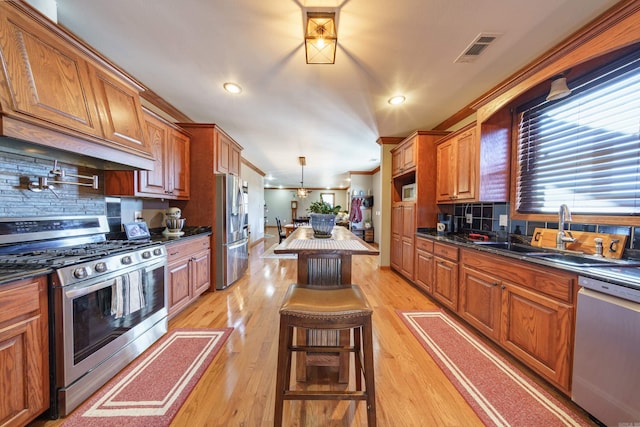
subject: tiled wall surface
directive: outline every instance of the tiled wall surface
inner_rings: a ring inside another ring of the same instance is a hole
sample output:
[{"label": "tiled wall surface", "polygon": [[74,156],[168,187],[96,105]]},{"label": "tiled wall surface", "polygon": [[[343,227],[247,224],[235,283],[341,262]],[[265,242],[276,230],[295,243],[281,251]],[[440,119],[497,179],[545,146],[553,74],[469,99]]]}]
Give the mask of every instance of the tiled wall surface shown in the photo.
[{"label": "tiled wall surface", "polygon": [[[36,192],[29,190],[29,182],[37,182],[40,176],[51,177],[49,173],[53,168],[53,161],[29,157],[12,153],[0,152],[0,217],[21,217],[58,215],[90,215],[105,214],[105,205],[103,179],[102,171],[80,167],[74,165],[59,163],[57,167],[69,174],[84,175],[91,176],[95,174],[99,176],[99,189],[95,190],[90,187],[85,187],[73,185],[55,185],[55,194],[51,191],[47,190]],[[65,181],[79,181],[72,177],[65,177]]]},{"label": "tiled wall surface", "polygon": [[[491,231],[495,232],[503,230],[509,233],[520,234],[531,237],[537,227],[543,228],[558,229],[558,222],[544,222],[512,220],[509,217],[508,226],[503,228],[499,226],[499,221],[500,215],[509,215],[510,207],[508,203],[471,203],[469,204],[457,204],[454,208],[454,222],[457,226],[457,230],[465,230],[469,229],[476,230]],[[616,234],[621,234],[629,236],[627,243],[627,248],[634,249],[640,249],[640,227],[590,224],[585,224],[570,222],[567,226],[569,230],[607,233]],[[473,217],[472,224],[466,224],[466,214],[471,213]]]}]

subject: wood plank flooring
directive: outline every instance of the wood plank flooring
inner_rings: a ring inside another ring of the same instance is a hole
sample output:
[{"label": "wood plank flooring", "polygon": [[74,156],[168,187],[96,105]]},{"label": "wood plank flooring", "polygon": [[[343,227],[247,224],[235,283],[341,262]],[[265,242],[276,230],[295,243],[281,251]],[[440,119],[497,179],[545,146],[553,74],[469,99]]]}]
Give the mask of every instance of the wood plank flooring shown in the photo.
[{"label": "wood plank flooring", "polygon": [[[172,426],[233,426],[252,427],[273,425],[276,358],[277,354],[278,310],[287,287],[296,279],[296,259],[263,259],[259,256],[278,239],[269,238],[251,248],[249,273],[226,290],[205,293],[201,298],[170,321],[169,328],[198,327],[234,327],[233,333],[177,415]],[[483,424],[396,314],[396,310],[429,310],[438,308],[435,303],[391,270],[378,268],[376,256],[358,256],[353,259],[353,282],[361,285],[373,309],[375,365],[378,426],[409,426],[479,426]],[[302,402],[285,402],[285,426],[366,426],[365,402],[306,401]],[[337,368],[309,368],[317,388],[328,387],[328,379],[337,377]],[[57,426],[61,421],[37,420],[33,426]]]}]

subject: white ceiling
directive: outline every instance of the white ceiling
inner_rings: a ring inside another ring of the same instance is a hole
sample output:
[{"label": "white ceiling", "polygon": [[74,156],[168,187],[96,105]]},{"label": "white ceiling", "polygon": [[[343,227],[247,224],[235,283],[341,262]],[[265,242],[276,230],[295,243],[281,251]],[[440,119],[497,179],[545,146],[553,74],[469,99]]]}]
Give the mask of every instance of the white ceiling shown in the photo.
[{"label": "white ceiling", "polygon": [[[297,156],[307,156],[304,172],[305,187],[347,187],[348,171],[371,171],[380,164],[380,148],[376,141],[380,136],[406,136],[415,130],[433,128],[616,3],[608,0],[317,0],[57,0],[58,21],[196,122],[217,123],[244,148],[243,157],[266,173],[266,184],[296,187],[302,175]],[[318,6],[338,9],[338,48],[335,65],[306,65],[303,41],[304,11]],[[453,62],[481,32],[503,34],[473,64]],[[226,81],[238,82],[244,90],[240,95],[230,95],[221,88]],[[395,94],[404,94],[408,100],[401,106],[391,106],[386,101]]]}]

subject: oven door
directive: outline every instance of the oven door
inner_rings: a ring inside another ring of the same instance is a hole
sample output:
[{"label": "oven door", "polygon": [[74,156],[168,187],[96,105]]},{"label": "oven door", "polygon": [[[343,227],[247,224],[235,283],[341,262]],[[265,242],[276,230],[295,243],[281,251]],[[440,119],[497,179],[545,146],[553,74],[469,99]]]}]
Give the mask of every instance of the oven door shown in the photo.
[{"label": "oven door", "polygon": [[91,280],[67,287],[54,288],[55,301],[54,314],[56,329],[55,334],[56,382],[58,387],[67,387],[79,378],[95,369],[115,353],[130,343],[167,316],[166,291],[166,263],[164,260],[143,266],[139,265],[126,270],[120,270],[116,274]]}]

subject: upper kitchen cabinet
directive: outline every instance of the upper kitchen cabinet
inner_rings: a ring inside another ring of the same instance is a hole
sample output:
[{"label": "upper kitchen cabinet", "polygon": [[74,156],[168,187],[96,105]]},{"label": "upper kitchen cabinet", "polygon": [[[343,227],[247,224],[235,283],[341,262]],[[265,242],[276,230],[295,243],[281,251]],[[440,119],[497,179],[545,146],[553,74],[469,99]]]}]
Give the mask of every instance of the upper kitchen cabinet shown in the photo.
[{"label": "upper kitchen cabinet", "polygon": [[437,203],[484,202],[508,202],[509,188],[509,154],[511,119],[509,113],[505,112],[494,116],[491,120],[481,125],[474,123],[468,125],[439,142],[437,149],[437,164],[436,199]]},{"label": "upper kitchen cabinet", "polygon": [[95,158],[149,170],[153,165],[151,151],[145,137],[142,111],[139,96],[140,86],[89,48],[22,2],[0,1],[0,59],[2,63],[0,81],[1,135],[7,136],[67,151],[85,153]]},{"label": "upper kitchen cabinet", "polygon": [[414,170],[416,166],[416,152],[415,148],[416,140],[415,136],[406,139],[395,148],[392,152],[392,178]]},{"label": "upper kitchen cabinet", "polygon": [[219,128],[216,128],[214,137],[216,141],[215,145],[216,149],[215,157],[216,159],[216,173],[222,174],[227,173],[238,176],[240,175],[241,153],[242,147],[239,145],[223,131]]},{"label": "upper kitchen cabinet", "polygon": [[[416,131],[401,142],[391,151],[392,157],[392,169],[402,169],[401,173],[392,177],[392,204],[404,202],[415,203],[416,220],[414,226],[419,227],[435,227],[437,220],[437,207],[435,202],[436,180],[436,143],[449,133],[444,131]],[[403,187],[407,186],[413,186],[414,194],[407,199],[407,195],[403,195]]]},{"label": "upper kitchen cabinet", "polygon": [[190,137],[183,130],[153,113],[145,109],[144,117],[147,139],[151,144],[152,152],[155,160],[153,169],[134,171],[129,170],[123,171],[105,170],[105,193],[114,196],[129,196],[185,200],[190,198],[190,170],[189,166],[190,150]]}]

